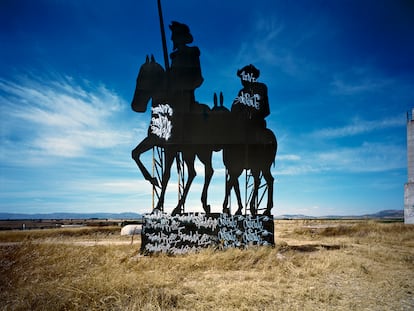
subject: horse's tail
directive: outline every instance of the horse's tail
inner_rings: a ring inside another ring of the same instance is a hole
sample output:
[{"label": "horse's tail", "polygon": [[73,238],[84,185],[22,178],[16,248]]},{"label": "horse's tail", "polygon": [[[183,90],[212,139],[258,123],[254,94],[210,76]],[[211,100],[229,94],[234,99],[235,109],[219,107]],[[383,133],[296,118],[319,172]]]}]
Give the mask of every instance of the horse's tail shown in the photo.
[{"label": "horse's tail", "polygon": [[273,163],[273,167],[275,167],[276,158],[278,145],[276,135],[272,132],[274,139],[274,156]]}]

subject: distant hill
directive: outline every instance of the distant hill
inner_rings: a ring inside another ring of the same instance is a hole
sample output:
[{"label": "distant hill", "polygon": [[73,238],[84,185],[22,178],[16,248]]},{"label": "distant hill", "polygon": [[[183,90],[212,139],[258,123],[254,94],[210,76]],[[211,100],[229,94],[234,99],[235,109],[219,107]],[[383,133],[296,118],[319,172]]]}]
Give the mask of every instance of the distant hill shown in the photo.
[{"label": "distant hill", "polygon": [[404,210],[384,210],[373,214],[363,215],[363,217],[374,218],[404,218]]},{"label": "distant hill", "polygon": [[137,219],[142,218],[141,214],[130,212],[126,212],[122,213],[56,213],[34,214],[29,214],[7,213],[0,213],[0,220],[9,220],[32,219],[119,219],[123,220],[130,219]]},{"label": "distant hill", "polygon": [[[142,218],[142,215],[138,213],[128,212],[122,213],[57,213],[35,214],[2,213],[0,213],[0,220],[40,219],[114,219],[129,220]],[[323,216],[317,217],[300,214],[288,214],[275,216],[275,219],[314,219],[321,218],[319,219],[333,218],[337,219],[346,218],[374,218],[378,219],[393,218],[404,218],[404,210],[384,210],[372,214],[343,216],[333,215]]]},{"label": "distant hill", "polygon": [[273,217],[276,219],[315,219],[318,217],[304,215],[302,214],[283,214],[285,215],[280,215]]},{"label": "distant hill", "polygon": [[371,214],[359,215],[350,215],[346,216],[330,215],[317,217],[304,215],[300,214],[290,214],[277,216],[274,218],[279,219],[321,219],[332,218],[336,219],[349,218],[359,218],[364,219],[362,218],[383,219],[389,218],[398,219],[403,219],[404,217],[404,210],[385,210],[375,213]]}]

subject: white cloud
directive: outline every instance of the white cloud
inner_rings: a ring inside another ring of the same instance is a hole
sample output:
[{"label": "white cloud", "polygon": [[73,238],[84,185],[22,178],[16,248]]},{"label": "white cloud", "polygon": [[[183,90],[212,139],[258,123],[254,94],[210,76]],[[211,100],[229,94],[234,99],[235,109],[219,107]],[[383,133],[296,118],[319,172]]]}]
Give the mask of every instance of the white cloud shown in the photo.
[{"label": "white cloud", "polygon": [[246,39],[241,45],[238,53],[234,59],[237,67],[241,64],[256,63],[262,62],[268,65],[277,67],[282,71],[290,75],[299,75],[303,70],[303,66],[298,64],[302,61],[297,59],[289,50],[281,46],[279,38],[283,34],[285,27],[283,24],[273,18],[264,19],[259,17],[251,32],[246,34]]},{"label": "white cloud", "polygon": [[405,150],[402,146],[377,143],[372,143],[364,142],[361,146],[354,148],[343,148],[317,154],[316,160],[328,170],[333,170],[345,172],[380,172],[404,168],[406,164]]},{"label": "white cloud", "polygon": [[315,131],[310,135],[319,138],[337,138],[353,136],[361,134],[369,133],[374,131],[392,128],[405,126],[406,120],[403,115],[399,115],[387,118],[379,120],[374,120],[370,121],[357,118],[352,119],[351,124],[346,125],[342,127],[332,128],[327,128]]},{"label": "white cloud", "polygon": [[344,79],[335,78],[331,84],[334,88],[334,93],[344,95],[352,95],[359,94],[365,92],[371,92],[380,89],[384,87],[388,84],[388,81],[385,81],[366,79],[358,81],[353,81],[351,82],[343,80]]},{"label": "white cloud", "polygon": [[150,183],[142,178],[121,178],[115,177],[111,179],[104,179],[100,178],[84,180],[80,181],[74,180],[70,181],[65,188],[70,189],[74,193],[97,194],[105,194],[105,196],[120,195],[126,196],[131,195],[135,196],[137,193],[141,196],[150,196],[152,193],[152,187]]},{"label": "white cloud", "polygon": [[353,67],[348,70],[339,74],[335,74],[331,83],[333,93],[337,95],[359,95],[363,93],[372,92],[377,92],[392,85],[393,81],[388,78],[384,78],[373,69],[368,67]]},{"label": "white cloud", "polygon": [[382,172],[398,169],[402,169],[406,167],[406,151],[403,146],[377,143],[364,142],[360,146],[354,147],[333,148],[332,150],[327,150],[304,153],[303,155],[299,156],[297,160],[293,161],[287,157],[277,158],[276,165],[273,170],[274,176],[283,175],[297,175],[316,174],[325,172],[346,173],[359,173]]},{"label": "white cloud", "polygon": [[131,130],[120,127],[115,127],[117,115],[126,105],[123,99],[103,85],[94,85],[86,81],[80,83],[69,77],[58,76],[51,78],[27,77],[12,81],[0,80],[0,94],[3,108],[2,113],[6,120],[2,129],[1,138],[2,144],[17,149],[4,152],[9,156],[19,149],[22,156],[31,157],[35,155],[39,157],[81,157],[87,155],[91,150],[111,148],[124,144],[133,139]]},{"label": "white cloud", "polygon": [[301,160],[301,156],[300,155],[292,154],[283,154],[281,155],[277,155],[277,160],[280,161],[280,160],[285,161],[299,161]]}]

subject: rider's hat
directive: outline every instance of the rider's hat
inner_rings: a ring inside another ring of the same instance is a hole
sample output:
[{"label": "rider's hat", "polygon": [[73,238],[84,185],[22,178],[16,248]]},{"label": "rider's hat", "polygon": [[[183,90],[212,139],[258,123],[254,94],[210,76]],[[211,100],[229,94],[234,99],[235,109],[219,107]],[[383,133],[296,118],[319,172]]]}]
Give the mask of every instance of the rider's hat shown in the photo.
[{"label": "rider's hat", "polygon": [[190,30],[188,26],[184,24],[174,21],[169,26],[169,27],[172,32],[172,36],[171,38],[174,43],[179,42],[185,44],[191,43],[193,42],[193,38],[190,32]]},{"label": "rider's hat", "polygon": [[237,76],[244,80],[246,80],[246,75],[247,77],[248,75],[249,79],[253,78],[256,80],[260,75],[260,70],[255,67],[255,66],[251,64],[246,66],[245,66],[241,69],[237,70]]}]

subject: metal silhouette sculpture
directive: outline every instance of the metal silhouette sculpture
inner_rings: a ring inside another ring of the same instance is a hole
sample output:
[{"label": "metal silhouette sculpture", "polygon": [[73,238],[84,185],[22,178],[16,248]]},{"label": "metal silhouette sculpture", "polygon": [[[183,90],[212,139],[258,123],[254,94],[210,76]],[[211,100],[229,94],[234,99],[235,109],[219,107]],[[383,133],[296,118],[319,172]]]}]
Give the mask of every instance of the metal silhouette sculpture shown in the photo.
[{"label": "metal silhouette sculpture", "polygon": [[212,145],[197,143],[199,138],[206,134],[207,121],[205,117],[210,109],[207,105],[192,103],[191,113],[188,109],[189,102],[183,102],[183,97],[175,95],[169,87],[168,73],[152,58],[147,57],[139,72],[135,92],[131,105],[133,110],[137,112],[145,112],[148,103],[152,98],[152,115],[147,137],[132,151],[132,156],[146,180],[150,181],[153,185],[157,183],[156,179],[152,177],[141,161],[139,156],[155,146],[163,147],[165,151],[165,168],[161,183],[161,194],[155,209],[162,210],[164,202],[166,188],[169,180],[171,167],[177,153],[182,152],[183,158],[188,170],[188,176],[183,195],[173,213],[179,213],[184,203],[192,182],[196,175],[194,165],[195,157],[198,157],[205,167],[205,181],[201,199],[205,212],[210,214],[210,207],[207,203],[207,190],[213,174],[212,161]]},{"label": "metal silhouette sculpture", "polygon": [[[197,47],[186,45],[192,42],[193,38],[187,25],[172,21],[171,27],[174,49],[170,55],[171,61],[171,68],[166,59],[165,64],[166,70],[151,57],[147,57],[138,74],[134,96],[131,105],[132,109],[137,112],[145,112],[149,101],[152,100],[152,115],[147,137],[132,151],[132,156],[145,179],[155,186],[158,182],[148,171],[140,160],[140,155],[156,146],[165,148],[165,168],[161,181],[161,193],[155,209],[163,210],[164,199],[172,165],[177,153],[181,152],[188,171],[188,177],[185,183],[183,194],[172,214],[180,213],[184,204],[192,182],[196,175],[194,164],[196,155],[205,166],[205,178],[201,199],[204,211],[209,215],[210,209],[207,200],[208,188],[213,175],[212,152],[223,150],[223,161],[228,173],[225,198],[223,204],[223,213],[230,213],[228,206],[228,199],[231,189],[235,190],[239,207],[236,213],[241,214],[242,207],[238,179],[244,169],[250,169],[254,179],[253,197],[257,196],[261,173],[266,181],[268,189],[268,200],[265,214],[270,215],[273,204],[273,179],[270,169],[275,159],[277,148],[276,138],[271,130],[267,129],[264,119],[269,113],[266,85],[256,82],[260,72],[252,65],[247,66],[237,72],[242,81],[243,87],[233,103],[231,111],[224,107],[222,93],[220,97],[220,107],[215,96],[214,108],[196,102],[193,91],[203,83],[199,58],[200,52]],[[251,203],[250,210],[253,216],[257,211]]]},{"label": "metal silhouette sculpture", "polygon": [[223,151],[223,160],[228,172],[228,177],[226,181],[226,189],[225,200],[223,204],[223,212],[229,212],[227,205],[231,189],[234,188],[236,195],[238,207],[236,214],[241,214],[243,206],[241,200],[238,179],[244,169],[249,169],[253,177],[254,181],[253,193],[250,203],[250,213],[255,216],[257,212],[255,204],[260,184],[260,176],[262,175],[266,182],[268,194],[267,201],[267,206],[264,214],[270,216],[273,205],[273,185],[274,179],[271,173],[271,167],[275,160],[277,149],[277,141],[275,136],[272,131],[266,128],[266,123],[265,119],[270,113],[267,90],[266,85],[257,81],[260,72],[254,65],[250,64],[237,71],[237,76],[240,77],[243,88],[239,91],[237,96],[233,102],[231,110],[233,126],[237,131],[235,134],[244,139],[244,144],[237,141],[232,144],[225,144]]},{"label": "metal silhouette sculpture", "polygon": [[[163,147],[165,151],[165,168],[161,182],[161,192],[156,208],[162,211],[164,202],[166,188],[170,177],[171,166],[178,152],[181,152],[188,171],[188,177],[181,197],[176,208],[174,209],[173,214],[180,213],[185,201],[192,182],[196,175],[194,164],[196,154],[205,167],[205,181],[201,199],[205,212],[210,214],[210,207],[207,203],[207,190],[213,174],[213,170],[211,162],[212,150],[203,146],[198,145],[196,137],[200,135],[200,131],[205,130],[206,123],[204,118],[210,107],[195,102],[194,91],[203,81],[199,59],[200,51],[196,46],[191,47],[186,44],[192,43],[193,38],[187,25],[173,21],[169,27],[172,33],[173,51],[170,55],[172,61],[170,68],[168,58],[164,58],[166,70],[156,63],[153,56],[142,65],[138,75],[136,88],[132,104],[132,110],[139,112],[145,112],[148,100],[152,99],[152,115],[148,136],[132,152],[132,156],[146,179],[154,185],[158,182],[151,176],[142,163],[139,158],[141,154],[155,146]],[[162,31],[164,55],[166,55],[165,35]],[[160,11],[160,22],[163,30],[162,15]]]}]

